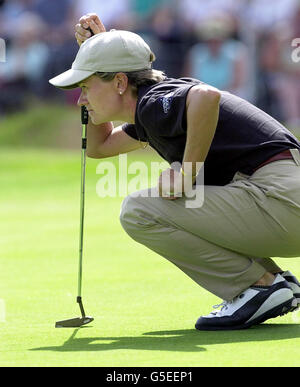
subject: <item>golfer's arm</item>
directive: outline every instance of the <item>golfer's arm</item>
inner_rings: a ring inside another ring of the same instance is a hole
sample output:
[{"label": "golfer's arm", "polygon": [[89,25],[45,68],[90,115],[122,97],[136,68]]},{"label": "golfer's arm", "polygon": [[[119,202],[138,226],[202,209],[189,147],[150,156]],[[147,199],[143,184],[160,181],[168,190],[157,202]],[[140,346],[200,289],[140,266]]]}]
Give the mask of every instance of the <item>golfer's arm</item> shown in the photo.
[{"label": "golfer's arm", "polygon": [[87,129],[87,156],[91,158],[97,158],[97,159],[109,157],[117,155],[122,153],[126,153],[142,147],[143,143],[139,142],[128,135],[123,131],[121,126],[114,128],[113,123],[110,122],[99,125],[95,125],[90,122]]},{"label": "golfer's arm", "polygon": [[187,97],[186,108],[187,106],[187,138],[183,161],[183,171],[184,169],[184,163],[188,162],[192,163],[192,174],[195,175],[199,172],[196,167],[196,162],[204,162],[210,148],[215,132],[219,115],[220,92],[216,89],[207,85],[199,85],[191,89]]}]

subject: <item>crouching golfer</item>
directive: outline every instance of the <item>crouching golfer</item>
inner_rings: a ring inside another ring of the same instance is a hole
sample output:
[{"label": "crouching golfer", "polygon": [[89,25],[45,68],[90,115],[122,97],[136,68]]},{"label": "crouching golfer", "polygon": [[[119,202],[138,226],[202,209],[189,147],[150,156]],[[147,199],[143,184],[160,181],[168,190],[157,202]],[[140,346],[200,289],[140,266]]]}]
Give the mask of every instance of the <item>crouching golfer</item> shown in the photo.
[{"label": "crouching golfer", "polygon": [[[300,257],[300,143],[292,134],[273,118],[244,100],[229,93],[218,90],[195,79],[171,79],[151,67],[155,57],[142,38],[132,32],[112,30],[108,33],[96,14],[89,14],[82,17],[76,27],[75,35],[80,48],[71,69],[50,80],[51,84],[61,88],[82,88],[78,104],[85,105],[89,112],[88,140],[87,156],[94,158],[104,158],[135,150],[149,143],[170,164],[179,161],[181,168],[163,171],[158,182],[159,195],[155,196],[143,191],[138,195],[131,195],[124,200],[120,219],[125,231],[134,239],[170,261],[201,286],[224,300],[219,306],[208,315],[199,317],[195,327],[200,330],[225,330],[246,328],[294,310],[300,303],[300,285],[294,276],[277,265],[270,257]],[[202,162],[204,162],[204,185],[194,185],[193,189],[204,190],[204,201],[194,209],[187,206],[186,181],[195,182]],[[124,125],[114,128],[111,121],[123,121]],[[171,178],[171,183],[166,189],[165,178]],[[92,38],[88,28],[95,34]]]}]

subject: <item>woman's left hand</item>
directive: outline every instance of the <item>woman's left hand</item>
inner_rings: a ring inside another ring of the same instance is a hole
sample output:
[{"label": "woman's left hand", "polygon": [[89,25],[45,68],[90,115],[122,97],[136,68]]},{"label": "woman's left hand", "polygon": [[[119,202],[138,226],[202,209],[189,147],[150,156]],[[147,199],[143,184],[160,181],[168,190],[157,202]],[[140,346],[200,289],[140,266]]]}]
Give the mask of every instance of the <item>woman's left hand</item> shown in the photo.
[{"label": "woman's left hand", "polygon": [[173,169],[170,168],[162,172],[159,178],[158,185],[159,195],[164,199],[171,200],[175,200],[181,197],[182,197],[184,190],[184,186],[183,175],[179,172]]}]

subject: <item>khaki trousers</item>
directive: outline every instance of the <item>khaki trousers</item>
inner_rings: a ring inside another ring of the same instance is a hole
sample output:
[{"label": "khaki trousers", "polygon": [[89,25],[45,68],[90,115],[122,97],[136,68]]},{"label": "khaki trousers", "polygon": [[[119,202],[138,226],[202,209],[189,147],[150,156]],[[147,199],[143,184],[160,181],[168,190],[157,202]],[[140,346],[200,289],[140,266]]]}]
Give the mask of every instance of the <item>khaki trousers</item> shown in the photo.
[{"label": "khaki trousers", "polygon": [[159,197],[145,197],[146,191],[140,191],[140,196],[130,195],[123,201],[120,217],[121,224],[127,233],[135,240],[172,262],[198,284],[207,290],[225,300],[231,300],[261,278],[266,271],[275,272],[281,270],[270,257],[300,257],[300,155],[298,150],[292,150],[293,160],[282,160],[271,163],[259,169],[251,177],[237,173],[230,184],[223,186],[204,186],[204,204],[199,208],[186,208],[185,197],[170,201]]}]

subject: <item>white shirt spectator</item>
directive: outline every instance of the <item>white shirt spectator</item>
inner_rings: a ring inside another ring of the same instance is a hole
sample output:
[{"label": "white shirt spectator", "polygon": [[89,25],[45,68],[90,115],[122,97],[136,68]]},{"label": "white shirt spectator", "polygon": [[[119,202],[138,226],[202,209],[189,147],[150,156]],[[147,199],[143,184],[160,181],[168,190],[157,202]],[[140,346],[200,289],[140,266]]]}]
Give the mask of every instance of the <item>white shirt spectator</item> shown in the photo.
[{"label": "white shirt spectator", "polygon": [[212,16],[218,12],[226,12],[234,16],[237,12],[239,8],[239,0],[179,0],[179,5],[178,3],[180,13],[186,21],[193,24]]},{"label": "white shirt spectator", "polygon": [[125,14],[129,13],[129,0],[85,0],[86,1],[79,0],[74,1],[76,9],[76,12],[79,18],[85,14],[90,13],[96,13],[99,17],[105,26],[109,28],[113,24],[115,20],[121,19]]},{"label": "white shirt spectator", "polygon": [[269,31],[274,29],[274,25],[280,23],[289,23],[292,19],[298,4],[299,4],[299,0],[253,0],[249,1],[247,0],[243,0],[241,8],[241,16],[243,20],[247,21],[248,25],[258,32],[264,32]]}]

